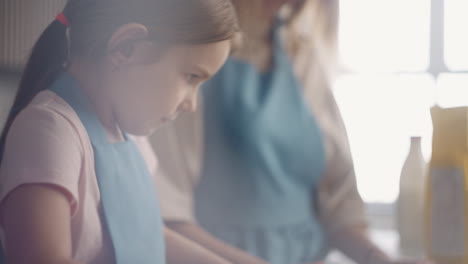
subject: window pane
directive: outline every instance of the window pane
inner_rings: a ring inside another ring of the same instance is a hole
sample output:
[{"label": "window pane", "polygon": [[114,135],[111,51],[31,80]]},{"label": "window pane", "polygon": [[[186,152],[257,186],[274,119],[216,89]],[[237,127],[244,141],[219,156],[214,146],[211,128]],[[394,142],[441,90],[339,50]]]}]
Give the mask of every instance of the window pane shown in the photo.
[{"label": "window pane", "polygon": [[468,25],[468,0],[445,0],[446,4],[445,5],[445,59],[448,67],[452,70],[468,70],[468,35],[466,32],[466,25]]},{"label": "window pane", "polygon": [[468,74],[462,74],[446,73],[440,75],[438,79],[437,86],[437,103],[442,107],[449,107],[468,106]]},{"label": "window pane", "polygon": [[402,166],[408,154],[410,136],[423,136],[423,150],[425,157],[429,159],[432,136],[432,126],[429,109],[434,104],[434,81],[431,76],[424,74],[418,75],[351,75],[340,78],[336,83],[335,94],[347,128],[354,160],[359,190],[365,202],[380,202],[387,203],[394,202],[399,192],[399,178]]},{"label": "window pane", "polygon": [[400,71],[421,71],[427,69],[429,62],[429,56],[430,0],[347,0],[339,2],[341,6],[340,27],[340,49],[343,62],[347,67],[357,71],[375,71],[379,72]]}]

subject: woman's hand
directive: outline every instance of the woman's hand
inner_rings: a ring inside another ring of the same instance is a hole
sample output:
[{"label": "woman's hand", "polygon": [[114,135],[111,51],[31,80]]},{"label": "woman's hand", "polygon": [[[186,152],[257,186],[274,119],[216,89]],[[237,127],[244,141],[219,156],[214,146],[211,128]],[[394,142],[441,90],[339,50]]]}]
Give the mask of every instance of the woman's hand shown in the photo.
[{"label": "woman's hand", "polygon": [[341,232],[335,234],[332,239],[334,246],[347,255],[357,263],[362,264],[434,264],[434,262],[422,259],[399,259],[391,258],[374,243],[370,240],[367,234],[367,228],[363,226],[356,226],[341,230]]},{"label": "woman's hand", "polygon": [[[436,264],[432,262],[427,260],[381,260],[379,261],[374,263],[370,262],[369,264]],[[325,262],[317,262],[315,263],[309,263],[312,264],[325,264]]]},{"label": "woman's hand", "polygon": [[383,252],[378,251],[374,251],[375,253],[371,255],[369,259],[368,264],[434,264],[434,263],[428,260],[424,259],[416,259],[403,258],[397,259],[388,257],[388,255],[381,253]]},{"label": "woman's hand", "polygon": [[[379,262],[374,263],[376,264],[434,264],[434,263],[428,260],[416,260],[402,259],[400,260],[386,260]],[[375,264],[373,263],[368,263],[371,264]]]},{"label": "woman's hand", "polygon": [[166,242],[167,256],[167,263],[172,264],[183,264],[187,263],[196,264],[233,264],[228,261],[210,251],[198,244],[165,227],[164,232]]},{"label": "woman's hand", "polygon": [[269,263],[259,258],[249,254],[226,243],[214,237],[196,224],[181,222],[169,222],[166,223],[168,227],[181,235],[202,246],[217,255],[225,259],[233,264],[269,264]]}]

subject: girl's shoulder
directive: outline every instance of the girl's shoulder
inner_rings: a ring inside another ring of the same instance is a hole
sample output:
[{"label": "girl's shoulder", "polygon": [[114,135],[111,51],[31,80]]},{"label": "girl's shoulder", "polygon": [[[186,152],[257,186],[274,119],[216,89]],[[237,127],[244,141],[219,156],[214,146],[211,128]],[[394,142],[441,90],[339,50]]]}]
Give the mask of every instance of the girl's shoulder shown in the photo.
[{"label": "girl's shoulder", "polygon": [[90,145],[86,130],[77,114],[68,103],[52,91],[45,90],[38,93],[29,104],[29,105],[18,114],[13,123],[8,134],[7,141],[18,140],[23,141],[30,138],[36,141],[60,140],[64,142],[63,147],[71,146],[80,151],[80,155],[84,155],[88,149],[87,145]]},{"label": "girl's shoulder", "polygon": [[32,122],[37,123],[37,129],[53,126],[56,129],[57,133],[67,131],[69,140],[73,136],[74,139],[82,141],[81,144],[86,144],[88,140],[86,130],[77,114],[69,104],[54,92],[49,90],[44,90],[37,94],[28,106],[19,114],[15,123],[20,122],[24,122],[28,123]]},{"label": "girl's shoulder", "polygon": [[18,114],[9,130],[6,141],[3,158],[0,169],[1,178],[0,187],[0,200],[17,187],[24,184],[44,183],[59,186],[70,200],[73,205],[77,205],[78,197],[78,182],[82,173],[83,160],[90,158],[90,150],[84,142],[85,131],[78,117],[71,107],[53,92],[46,90],[37,94],[30,104]]},{"label": "girl's shoulder", "polygon": [[67,121],[72,125],[80,122],[79,118],[70,105],[53,91],[45,90],[38,93],[33,99],[28,106],[24,109],[20,115],[49,115],[52,119],[53,117],[57,118],[59,116]]}]

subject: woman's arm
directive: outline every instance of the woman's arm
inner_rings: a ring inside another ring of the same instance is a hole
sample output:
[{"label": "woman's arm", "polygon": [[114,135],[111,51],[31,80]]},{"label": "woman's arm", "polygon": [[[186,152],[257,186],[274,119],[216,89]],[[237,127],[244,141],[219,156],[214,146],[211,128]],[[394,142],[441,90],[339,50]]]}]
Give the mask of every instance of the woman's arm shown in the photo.
[{"label": "woman's arm", "polygon": [[5,255],[7,264],[80,264],[72,259],[71,226],[71,209],[69,199],[56,187],[49,185],[24,185],[13,190],[3,204],[2,211],[2,220],[5,233],[6,242]]},{"label": "woman's arm", "polygon": [[168,222],[166,225],[178,233],[199,244],[211,251],[227,260],[232,263],[237,264],[267,264],[267,262],[249,254],[248,253],[229,245],[218,239],[214,237],[200,227],[198,225],[186,222]]},{"label": "woman's arm", "polygon": [[334,246],[358,263],[363,264],[429,264],[430,262],[422,260],[395,260],[391,258],[373,243],[369,238],[367,228],[363,225],[356,225],[345,228],[333,235],[331,239]]},{"label": "woman's arm", "polygon": [[383,260],[390,260],[387,255],[375,246],[373,242],[368,238],[367,229],[364,225],[354,225],[356,226],[351,226],[335,233],[331,238],[334,247],[335,247],[341,251],[352,259],[361,264],[382,263]]}]

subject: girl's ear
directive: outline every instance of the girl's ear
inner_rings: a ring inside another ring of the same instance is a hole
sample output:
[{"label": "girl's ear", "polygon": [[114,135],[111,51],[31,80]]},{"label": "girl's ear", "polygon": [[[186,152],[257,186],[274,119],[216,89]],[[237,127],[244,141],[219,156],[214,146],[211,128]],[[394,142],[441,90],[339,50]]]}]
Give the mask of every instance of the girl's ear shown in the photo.
[{"label": "girl's ear", "polygon": [[147,38],[149,33],[147,27],[141,24],[135,23],[129,23],[131,24],[126,24],[118,28],[112,35],[107,44],[108,56],[112,65],[118,67],[132,62],[135,54],[135,46],[137,42],[143,40]]}]

